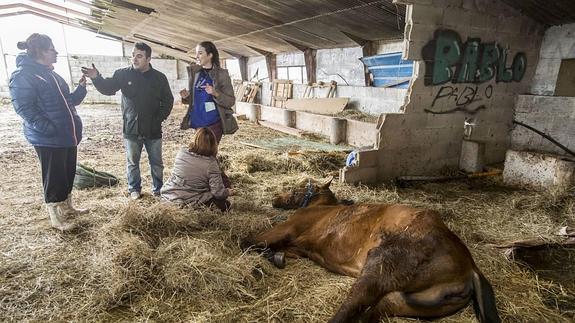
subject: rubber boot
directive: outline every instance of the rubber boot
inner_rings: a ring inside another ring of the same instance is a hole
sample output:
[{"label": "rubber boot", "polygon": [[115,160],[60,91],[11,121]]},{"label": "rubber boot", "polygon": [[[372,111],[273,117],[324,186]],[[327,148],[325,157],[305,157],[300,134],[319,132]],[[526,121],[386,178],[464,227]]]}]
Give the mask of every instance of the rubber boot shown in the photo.
[{"label": "rubber boot", "polygon": [[74,207],[72,201],[72,194],[69,194],[67,199],[66,200],[66,211],[74,215],[81,215],[89,213],[89,209],[85,208],[83,208],[79,209]]},{"label": "rubber boot", "polygon": [[73,220],[70,213],[67,210],[67,201],[61,201],[63,202],[48,203],[46,204],[51,224],[52,227],[59,230],[63,232],[70,231],[76,228],[77,224]]}]

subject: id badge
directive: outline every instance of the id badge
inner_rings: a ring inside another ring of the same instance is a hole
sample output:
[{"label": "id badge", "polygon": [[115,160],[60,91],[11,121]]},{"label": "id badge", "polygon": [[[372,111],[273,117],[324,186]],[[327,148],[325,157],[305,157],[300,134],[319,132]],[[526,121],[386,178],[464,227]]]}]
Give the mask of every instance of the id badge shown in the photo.
[{"label": "id badge", "polygon": [[205,102],[205,111],[208,112],[212,111],[216,109],[215,103],[213,102]]}]

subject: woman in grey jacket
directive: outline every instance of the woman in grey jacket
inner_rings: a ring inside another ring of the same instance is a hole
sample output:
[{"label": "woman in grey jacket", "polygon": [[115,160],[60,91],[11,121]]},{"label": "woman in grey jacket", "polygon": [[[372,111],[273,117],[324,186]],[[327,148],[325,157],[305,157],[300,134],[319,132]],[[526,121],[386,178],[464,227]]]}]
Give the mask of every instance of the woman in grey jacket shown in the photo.
[{"label": "woman in grey jacket", "polygon": [[208,128],[201,128],[196,132],[194,142],[187,147],[180,150],[176,156],[171,176],[161,189],[161,195],[163,200],[187,206],[195,207],[202,206],[216,206],[222,211],[227,211],[230,206],[230,202],[226,198],[234,192],[230,189],[225,187],[222,178],[222,172],[216,158],[218,148],[218,144],[214,133]]}]

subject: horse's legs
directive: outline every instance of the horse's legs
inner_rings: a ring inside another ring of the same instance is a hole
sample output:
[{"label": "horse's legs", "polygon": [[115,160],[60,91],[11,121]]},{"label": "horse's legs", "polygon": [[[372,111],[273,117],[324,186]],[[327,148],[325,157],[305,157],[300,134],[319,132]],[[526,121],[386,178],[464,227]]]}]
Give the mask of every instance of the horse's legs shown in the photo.
[{"label": "horse's legs", "polygon": [[269,248],[273,250],[277,250],[286,245],[290,241],[294,234],[294,227],[289,220],[275,226],[269,230],[247,239],[243,244],[245,247],[254,246],[256,249],[261,248]]},{"label": "horse's legs", "polygon": [[[453,313],[462,308],[470,302],[470,290],[465,291],[465,287],[461,286],[461,298],[454,294],[452,299],[448,300],[440,298],[436,299],[437,304],[431,307],[428,301],[420,302],[411,298],[410,295],[400,292],[393,292],[386,295],[381,299],[378,305],[371,308],[363,315],[367,317],[375,316],[379,319],[381,315],[388,316],[413,317],[428,318],[442,317]],[[445,288],[445,291],[451,291],[451,288]],[[364,322],[371,322],[369,319]],[[432,293],[436,294],[437,290]]]},{"label": "horse's legs", "polygon": [[251,248],[255,251],[261,252],[263,256],[273,263],[277,268],[285,268],[285,257],[291,255],[291,253],[275,252],[281,250],[283,246],[287,245],[293,236],[294,229],[289,220],[284,222],[261,234],[244,239],[241,244],[242,249],[246,249]]},{"label": "horse's legs", "polygon": [[330,322],[347,322],[359,320],[361,315],[366,312],[361,321],[376,322],[380,319],[380,312],[375,309],[383,296],[393,291],[402,290],[409,286],[418,270],[421,263],[428,259],[431,251],[427,248],[417,244],[411,238],[397,235],[383,237],[380,245],[370,250],[366,262],[360,275],[353,285],[350,293]]}]

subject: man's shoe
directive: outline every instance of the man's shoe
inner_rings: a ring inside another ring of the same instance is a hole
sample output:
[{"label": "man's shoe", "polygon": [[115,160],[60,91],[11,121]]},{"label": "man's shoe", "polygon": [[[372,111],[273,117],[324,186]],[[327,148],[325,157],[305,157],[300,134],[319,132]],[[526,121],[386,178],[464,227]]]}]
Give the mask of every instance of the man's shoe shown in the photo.
[{"label": "man's shoe", "polygon": [[152,194],[153,192],[153,196],[158,197],[162,196],[161,195],[160,191],[153,191]]},{"label": "man's shoe", "polygon": [[134,191],[130,193],[130,198],[133,200],[137,200],[141,198],[141,196],[140,192]]}]

